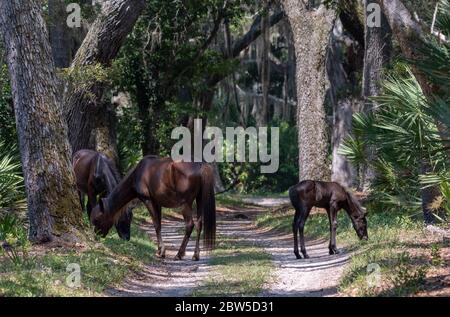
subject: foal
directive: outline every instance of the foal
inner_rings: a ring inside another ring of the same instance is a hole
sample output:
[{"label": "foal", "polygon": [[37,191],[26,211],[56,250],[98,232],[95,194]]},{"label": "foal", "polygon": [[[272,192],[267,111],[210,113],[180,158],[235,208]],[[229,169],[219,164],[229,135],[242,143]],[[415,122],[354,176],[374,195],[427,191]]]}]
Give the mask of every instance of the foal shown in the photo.
[{"label": "foal", "polygon": [[[90,150],[80,150],[75,153],[73,157],[72,164],[75,176],[81,206],[84,211],[84,195],[87,194],[88,198],[86,209],[90,218],[91,211],[97,203],[97,197],[102,198],[111,193],[118,184],[121,177],[113,161],[104,155],[98,152]],[[130,229],[133,213],[127,208],[115,225],[119,237],[125,240],[130,240]]]},{"label": "foal", "polygon": [[353,227],[360,239],[368,240],[366,214],[365,209],[360,204],[354,195],[347,189],[335,182],[326,182],[305,180],[290,188],[289,191],[289,196],[292,204],[295,209],[295,214],[293,224],[294,246],[294,253],[298,259],[301,259],[298,248],[298,238],[297,234],[299,231],[300,237],[301,252],[304,258],[309,258],[305,248],[304,233],[304,228],[306,220],[312,208],[317,207],[326,209],[328,215],[330,226],[330,233],[329,254],[339,254],[336,245],[337,213],[340,209],[344,209],[347,213],[352,221]]}]

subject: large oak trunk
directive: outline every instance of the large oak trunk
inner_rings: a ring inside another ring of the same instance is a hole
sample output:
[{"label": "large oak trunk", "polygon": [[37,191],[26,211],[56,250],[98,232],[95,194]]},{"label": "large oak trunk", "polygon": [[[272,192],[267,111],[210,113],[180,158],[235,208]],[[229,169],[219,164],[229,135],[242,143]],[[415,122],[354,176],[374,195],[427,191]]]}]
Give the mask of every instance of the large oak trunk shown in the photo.
[{"label": "large oak trunk", "polygon": [[67,129],[57,89],[57,80],[46,28],[42,15],[41,4],[36,1],[19,1],[2,0],[0,4],[0,28],[4,41],[11,80],[22,164],[26,188],[30,226],[29,236],[32,241],[39,243],[51,241],[56,237],[72,240],[81,226],[81,211],[76,194],[74,177],[71,172],[70,157],[71,153],[67,137]]},{"label": "large oak trunk", "polygon": [[308,8],[302,1],[294,0],[285,0],[283,4],[294,35],[294,43],[296,55],[296,68],[297,98],[298,102],[297,111],[297,122],[299,137],[299,172],[300,180],[310,179],[319,180],[330,180],[330,165],[327,158],[329,142],[325,109],[325,101],[329,83],[326,71],[326,59],[331,30],[333,29],[336,13],[322,5],[318,8]]}]

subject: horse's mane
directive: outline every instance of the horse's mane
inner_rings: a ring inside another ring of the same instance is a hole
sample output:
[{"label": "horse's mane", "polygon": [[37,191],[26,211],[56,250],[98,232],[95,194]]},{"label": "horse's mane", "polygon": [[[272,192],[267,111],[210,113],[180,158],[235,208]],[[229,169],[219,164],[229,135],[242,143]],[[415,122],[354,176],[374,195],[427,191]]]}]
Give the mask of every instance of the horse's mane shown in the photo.
[{"label": "horse's mane", "polygon": [[347,188],[343,186],[344,189],[347,195],[348,200],[351,205],[350,207],[356,211],[357,211],[360,216],[365,215],[366,211],[354,194]]},{"label": "horse's mane", "polygon": [[119,183],[122,177],[122,176],[116,165],[113,161],[108,158],[107,159],[106,161],[108,166],[116,179],[117,183]]},{"label": "horse's mane", "polygon": [[100,153],[98,154],[99,158],[107,167],[111,173],[116,183],[115,186],[117,186],[120,182],[122,177],[115,163],[111,159],[104,155]]}]

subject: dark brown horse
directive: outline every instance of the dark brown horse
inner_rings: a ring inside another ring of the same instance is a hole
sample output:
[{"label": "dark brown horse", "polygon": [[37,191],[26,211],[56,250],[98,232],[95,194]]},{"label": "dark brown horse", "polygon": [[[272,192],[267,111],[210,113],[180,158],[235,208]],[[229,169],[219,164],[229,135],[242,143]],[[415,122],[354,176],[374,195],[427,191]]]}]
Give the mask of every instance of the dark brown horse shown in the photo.
[{"label": "dark brown horse", "polygon": [[[98,204],[98,198],[102,198],[111,193],[118,184],[121,177],[113,161],[104,155],[100,153],[90,150],[80,150],[74,154],[72,162],[73,168],[75,174],[77,187],[81,205],[83,210],[85,209],[84,202],[84,195],[87,194],[88,198],[86,209],[90,218],[91,210]],[[130,240],[130,227],[133,215],[131,210],[127,208],[115,225],[118,235],[125,240]]]},{"label": "dark brown horse", "polygon": [[[158,248],[157,256],[165,258],[165,248],[161,235],[161,207],[171,208],[182,207],[182,213],[185,223],[185,235],[177,255],[176,259],[180,260],[184,257],[186,248],[191,234],[195,225],[198,232],[193,260],[199,260],[199,242],[203,226],[204,228],[204,244],[207,249],[213,249],[215,241],[216,225],[214,186],[213,172],[210,165],[202,163],[175,162],[169,158],[160,158],[153,156],[146,156],[137,165],[106,198],[100,200],[99,205],[94,208],[91,214],[91,222],[102,236],[106,236],[116,219],[120,216],[123,206],[135,198],[141,200],[146,206],[150,213],[156,232]],[[194,223],[192,205],[195,199],[197,206],[197,218]]]},{"label": "dark brown horse", "polygon": [[309,258],[306,251],[304,237],[304,228],[306,220],[312,208],[317,207],[326,209],[328,215],[330,226],[330,232],[329,255],[339,253],[336,246],[337,213],[341,209],[345,209],[351,220],[358,237],[365,240],[368,240],[367,228],[366,213],[364,208],[360,204],[354,195],[347,189],[335,182],[326,182],[306,180],[299,183],[289,189],[289,195],[291,202],[295,209],[295,215],[293,223],[294,247],[294,253],[298,259],[301,259],[298,248],[298,231],[300,236],[301,252],[305,258]]}]

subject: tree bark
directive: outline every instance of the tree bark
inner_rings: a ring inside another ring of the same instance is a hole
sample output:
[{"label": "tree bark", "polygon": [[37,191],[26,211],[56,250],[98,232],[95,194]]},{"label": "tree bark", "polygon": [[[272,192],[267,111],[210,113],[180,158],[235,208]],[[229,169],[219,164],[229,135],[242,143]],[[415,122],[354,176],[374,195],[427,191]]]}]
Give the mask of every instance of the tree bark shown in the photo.
[{"label": "tree bark", "polygon": [[[385,15],[380,11],[380,27],[370,27],[368,19],[368,9],[371,4],[381,5],[379,0],[364,0],[365,19],[364,39],[365,48],[363,74],[362,95],[364,102],[363,112],[368,113],[373,111],[375,107],[373,102],[368,98],[374,97],[379,95],[383,78],[383,67],[390,62],[392,47],[391,31]],[[371,183],[375,177],[375,172],[369,165],[362,168],[364,183],[360,182],[359,186],[362,190],[369,188]],[[366,150],[369,162],[375,160],[375,156],[372,149],[368,148]]]},{"label": "tree bark", "polygon": [[94,140],[93,142],[95,150],[102,153],[106,155],[116,163],[116,166],[120,166],[119,162],[117,142],[117,135],[116,130],[117,120],[115,106],[111,103],[105,102],[103,106],[99,108],[100,114],[96,115],[99,121],[97,121],[95,130],[93,132],[93,136]]},{"label": "tree bark", "polygon": [[54,59],[56,68],[66,68],[70,66],[81,43],[87,32],[87,28],[84,24],[79,28],[69,28],[66,21],[68,13],[66,11],[67,3],[62,0],[48,0],[48,7],[49,17],[48,26],[50,43],[52,50],[53,59]]},{"label": "tree bark", "polygon": [[332,146],[332,181],[337,182],[344,186],[349,187],[353,186],[354,182],[354,170],[347,158],[338,152],[341,145],[345,138],[349,136],[351,132],[352,123],[353,107],[354,100],[350,97],[345,99],[339,100],[334,108],[333,123]]},{"label": "tree bark", "polygon": [[336,14],[333,9],[328,9],[323,5],[316,9],[306,7],[301,0],[284,0],[283,4],[294,35],[294,43],[296,54],[296,61],[297,97],[298,101],[297,110],[297,122],[299,137],[299,174],[300,180],[310,179],[317,180],[330,180],[330,174],[329,162],[327,158],[329,141],[327,134],[327,126],[325,108],[324,109],[326,95],[329,84],[326,72],[326,57],[330,36],[335,20]]},{"label": "tree bark", "polygon": [[347,187],[351,187],[354,182],[354,170],[347,158],[338,152],[341,145],[345,138],[351,134],[353,110],[358,101],[353,97],[349,75],[346,71],[344,66],[345,62],[345,56],[341,53],[352,48],[345,48],[345,42],[343,39],[342,28],[339,23],[336,23],[331,39],[327,61],[327,72],[331,85],[329,92],[329,99],[333,109],[332,138],[331,137],[332,155],[332,169],[331,180]]},{"label": "tree bark", "polygon": [[367,19],[367,6],[372,3],[380,5],[380,1],[374,0],[365,0],[366,21],[365,26],[365,50],[363,76],[363,97],[365,101],[364,111],[373,111],[373,104],[368,98],[379,95],[380,91],[381,83],[383,79],[383,67],[390,62],[392,46],[391,45],[391,31],[385,15],[381,12],[381,27],[369,27]]},{"label": "tree bark", "polygon": [[46,28],[40,3],[36,1],[20,1],[2,0],[0,4],[0,28],[6,50],[12,89],[21,157],[26,189],[30,224],[29,236],[32,242],[41,243],[52,241],[57,237],[66,240],[73,240],[82,226],[82,214],[76,194],[75,183],[70,161],[71,153],[67,137],[67,129],[57,89],[57,79]]},{"label": "tree bark", "polygon": [[[112,0],[103,5],[103,11],[93,24],[76,55],[71,67],[74,68],[81,68],[85,66],[99,64],[108,67],[113,59],[115,58],[126,37],[132,29],[135,23],[145,7],[146,0]],[[96,108],[101,104],[101,100],[103,96],[104,85],[100,83],[96,83],[81,91],[76,91],[72,87],[65,93],[65,106],[66,114],[69,130],[69,139],[73,152],[85,148],[89,148],[89,142],[92,131],[94,129],[93,122],[95,122]]]}]

